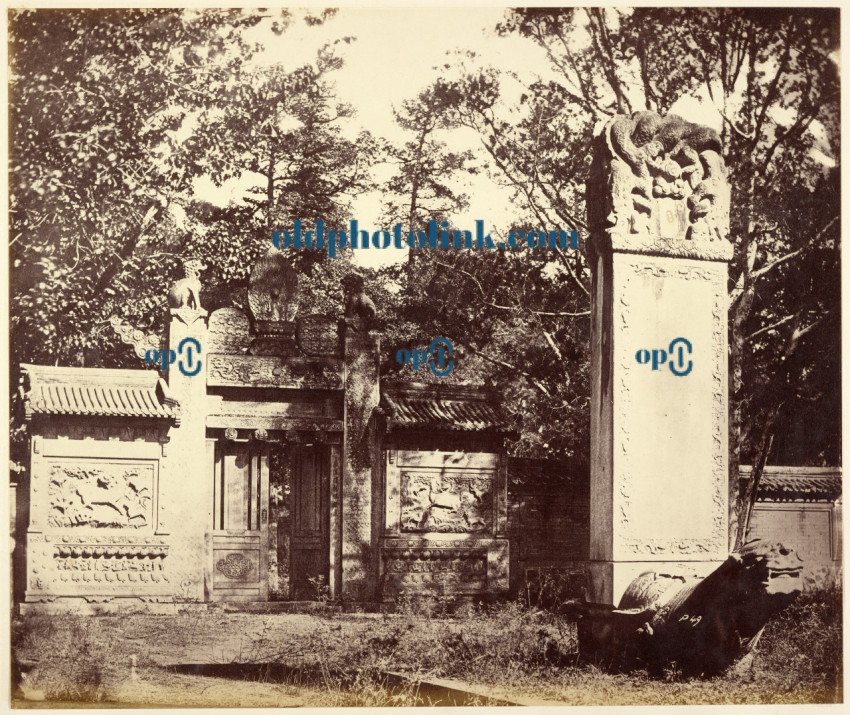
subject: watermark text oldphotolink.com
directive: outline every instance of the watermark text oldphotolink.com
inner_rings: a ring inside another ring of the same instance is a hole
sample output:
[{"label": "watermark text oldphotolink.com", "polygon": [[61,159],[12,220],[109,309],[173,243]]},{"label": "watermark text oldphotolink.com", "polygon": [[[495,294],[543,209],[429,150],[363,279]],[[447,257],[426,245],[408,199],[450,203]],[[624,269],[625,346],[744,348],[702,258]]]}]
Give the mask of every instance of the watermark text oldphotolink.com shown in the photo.
[{"label": "watermark text oldphotolink.com", "polygon": [[356,249],[368,249],[407,248],[414,250],[427,248],[436,249],[518,250],[522,245],[534,249],[579,249],[578,231],[558,228],[550,230],[533,228],[527,231],[512,229],[508,233],[505,241],[493,239],[485,229],[483,220],[475,220],[475,231],[448,228],[448,223],[429,220],[425,230],[416,229],[404,230],[401,224],[397,224],[389,230],[382,229],[371,232],[359,228],[358,220],[351,220],[348,229],[327,229],[324,219],[316,219],[314,229],[304,229],[302,219],[294,220],[292,231],[274,230],[271,243],[278,249],[296,249],[325,250],[329,258],[335,258],[340,250],[347,248]]}]

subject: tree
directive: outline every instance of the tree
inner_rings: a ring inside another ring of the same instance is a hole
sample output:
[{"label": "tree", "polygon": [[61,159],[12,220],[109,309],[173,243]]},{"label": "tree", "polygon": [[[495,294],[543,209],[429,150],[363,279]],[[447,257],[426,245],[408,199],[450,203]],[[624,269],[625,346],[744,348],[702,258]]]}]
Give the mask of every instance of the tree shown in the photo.
[{"label": "tree", "polygon": [[451,179],[476,172],[471,151],[451,152],[445,142],[437,138],[439,132],[453,127],[448,114],[438,106],[439,97],[433,89],[427,88],[414,99],[403,101],[401,110],[394,111],[395,122],[413,136],[401,146],[388,146],[386,159],[397,166],[397,172],[384,184],[385,208],[383,220],[386,225],[400,223],[411,229],[423,228],[431,218],[438,222],[458,214],[468,206],[468,196],[452,186]]},{"label": "tree", "polygon": [[[837,15],[832,10],[692,9],[530,9],[509,10],[498,32],[526,37],[545,50],[552,79],[535,81],[524,90],[519,106],[508,106],[502,98],[504,83],[517,79],[488,68],[446,67],[432,87],[455,122],[477,131],[494,175],[512,187],[527,222],[549,226],[564,225],[584,230],[584,185],[593,126],[601,119],[642,108],[666,112],[683,96],[701,96],[722,114],[725,155],[733,190],[732,238],[735,248],[730,280],[730,502],[733,506],[729,544],[740,538],[739,522],[748,509],[738,492],[739,455],[763,454],[782,414],[790,415],[801,397],[793,391],[803,377],[805,384],[836,385],[835,365],[816,357],[829,342],[825,329],[837,316],[838,205],[821,193],[826,165],[837,155],[838,82],[835,55],[837,48]],[[558,252],[563,298],[573,326],[582,320],[589,301],[587,264],[580,257]],[[830,276],[828,287],[816,293],[803,290],[819,273]],[[759,356],[762,360],[747,359],[748,338],[758,331]],[[758,387],[763,374],[775,375],[769,390]],[[818,459],[802,447],[796,459]]]},{"label": "tree", "polygon": [[[137,360],[110,330],[109,317],[118,315],[146,333],[164,334],[166,287],[180,275],[181,259],[194,255],[207,259],[204,300],[213,308],[244,288],[250,263],[270,246],[270,225],[323,211],[329,219],[347,213],[346,201],[365,187],[372,140],[364,134],[355,141],[344,139],[339,126],[351,113],[334,102],[329,75],[341,65],[331,46],[322,49],[315,60],[286,71],[280,66],[252,70],[251,61],[258,48],[245,40],[245,31],[263,20],[283,34],[295,20],[289,11],[189,10],[75,11],[22,10],[11,13],[10,52],[12,361],[70,365],[138,366]],[[193,185],[202,175],[218,183],[243,174],[252,169],[265,181],[266,202],[217,208],[197,199]],[[308,25],[323,22],[334,13],[328,10],[317,17],[306,15]],[[286,127],[280,120],[284,111],[296,118]],[[13,433],[20,436],[20,421],[13,417]]]}]

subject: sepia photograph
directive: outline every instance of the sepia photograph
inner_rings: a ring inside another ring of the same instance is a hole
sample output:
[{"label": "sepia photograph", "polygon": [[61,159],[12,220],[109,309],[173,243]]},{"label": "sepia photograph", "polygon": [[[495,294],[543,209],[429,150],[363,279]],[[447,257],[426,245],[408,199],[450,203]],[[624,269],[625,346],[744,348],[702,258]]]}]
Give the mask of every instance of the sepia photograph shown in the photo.
[{"label": "sepia photograph", "polygon": [[22,2],[5,10],[7,126],[7,256],[8,392],[9,642],[2,651],[12,709],[488,706],[833,705],[843,704],[840,7],[544,6],[406,4],[134,7],[80,2],[74,8]]}]

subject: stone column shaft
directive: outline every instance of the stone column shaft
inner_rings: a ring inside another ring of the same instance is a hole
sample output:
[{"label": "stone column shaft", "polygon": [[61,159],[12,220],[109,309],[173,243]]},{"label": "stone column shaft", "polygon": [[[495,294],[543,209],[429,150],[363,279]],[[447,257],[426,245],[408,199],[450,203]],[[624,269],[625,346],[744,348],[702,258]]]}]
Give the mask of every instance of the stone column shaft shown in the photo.
[{"label": "stone column shaft", "polygon": [[[590,602],[616,604],[632,579],[646,570],[704,576],[727,557],[727,409],[727,263],[733,251],[728,241],[728,185],[715,133],[672,116],[663,118],[648,112],[612,119],[597,138],[588,195],[590,233],[589,256],[593,272],[592,307],[591,489]],[[671,135],[681,139],[669,148]]]},{"label": "stone column shaft", "polygon": [[194,355],[195,362],[201,361],[202,367],[199,373],[193,376],[184,375],[176,364],[172,364],[165,375],[172,395],[180,403],[180,425],[170,431],[169,440],[160,478],[160,528],[171,535],[171,548],[168,558],[171,568],[170,580],[176,597],[184,600],[205,601],[205,574],[212,523],[212,490],[213,476],[209,469],[206,439],[206,310],[194,311],[184,308],[179,311],[172,311],[168,334],[168,346],[180,358],[179,345],[184,338],[194,338],[201,346],[201,352]]},{"label": "stone column shaft", "polygon": [[380,338],[378,334],[367,330],[359,331],[348,325],[344,342],[345,386],[344,421],[345,429],[342,453],[342,483],[339,503],[342,522],[341,553],[341,593],[361,601],[374,599],[376,585],[377,561],[376,530],[372,527],[375,520],[374,512],[379,511],[380,458],[373,412],[379,402],[379,354]]}]

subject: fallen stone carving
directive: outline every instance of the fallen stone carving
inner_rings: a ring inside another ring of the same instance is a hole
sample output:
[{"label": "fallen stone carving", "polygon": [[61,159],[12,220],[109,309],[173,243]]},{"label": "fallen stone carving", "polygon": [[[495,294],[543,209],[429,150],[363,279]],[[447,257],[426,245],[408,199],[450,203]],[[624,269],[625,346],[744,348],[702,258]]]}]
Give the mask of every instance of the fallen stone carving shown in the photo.
[{"label": "fallen stone carving", "polygon": [[794,550],[781,544],[752,540],[735,552],[718,568],[702,580],[687,581],[682,578],[654,572],[645,572],[632,581],[617,607],[589,604],[580,607],[578,628],[580,652],[583,658],[612,668],[627,668],[643,664],[653,671],[675,662],[687,675],[715,675],[752,650],[759,639],[768,620],[792,602],[800,592],[802,560]]}]

